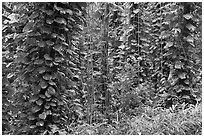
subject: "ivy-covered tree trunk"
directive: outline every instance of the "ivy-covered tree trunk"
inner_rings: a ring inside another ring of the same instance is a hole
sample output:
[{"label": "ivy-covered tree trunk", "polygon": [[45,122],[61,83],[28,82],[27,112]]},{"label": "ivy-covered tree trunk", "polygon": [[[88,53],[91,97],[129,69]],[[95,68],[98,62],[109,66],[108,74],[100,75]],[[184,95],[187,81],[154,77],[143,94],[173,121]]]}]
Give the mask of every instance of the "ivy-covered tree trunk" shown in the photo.
[{"label": "ivy-covered tree trunk", "polygon": [[[51,132],[54,125],[58,128],[64,128],[68,122],[69,123],[76,119],[79,114],[81,109],[80,102],[77,98],[79,91],[77,86],[78,78],[78,70],[77,65],[78,61],[74,59],[77,55],[74,50],[75,50],[77,40],[74,38],[81,32],[79,25],[84,23],[76,20],[83,16],[78,11],[84,12],[82,10],[83,3],[32,3],[29,5],[33,8],[28,13],[24,12],[24,16],[20,18],[20,22],[24,20],[24,22],[19,24],[23,26],[18,35],[14,40],[22,42],[22,44],[18,46],[17,53],[18,55],[16,60],[22,69],[20,78],[18,82],[23,84],[18,87],[15,95],[20,94],[23,96],[20,103],[16,102],[21,108],[19,108],[19,113],[21,113],[21,122],[27,122],[25,123],[20,123],[19,128],[20,129],[13,134],[55,134]],[[23,3],[22,6],[28,6]],[[76,12],[74,8],[79,9]],[[77,21],[77,25],[75,25]]]}]

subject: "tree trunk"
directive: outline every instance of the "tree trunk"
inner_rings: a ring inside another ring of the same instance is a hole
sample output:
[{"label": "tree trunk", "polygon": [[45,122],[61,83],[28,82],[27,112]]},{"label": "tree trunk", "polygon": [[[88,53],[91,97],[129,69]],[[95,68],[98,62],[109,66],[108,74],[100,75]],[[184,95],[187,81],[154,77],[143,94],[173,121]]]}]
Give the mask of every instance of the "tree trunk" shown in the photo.
[{"label": "tree trunk", "polygon": [[108,33],[109,29],[108,31],[109,24],[108,23],[109,17],[108,12],[109,14],[109,5],[110,4],[106,3],[105,11],[104,24],[104,36],[105,42],[103,46],[102,53],[103,57],[102,58],[102,64],[101,62],[102,68],[102,91],[104,95],[105,99],[105,114],[107,119],[109,117],[108,110],[110,102],[110,94],[108,88],[108,76],[109,72],[108,67],[108,43],[109,45],[108,37]]}]

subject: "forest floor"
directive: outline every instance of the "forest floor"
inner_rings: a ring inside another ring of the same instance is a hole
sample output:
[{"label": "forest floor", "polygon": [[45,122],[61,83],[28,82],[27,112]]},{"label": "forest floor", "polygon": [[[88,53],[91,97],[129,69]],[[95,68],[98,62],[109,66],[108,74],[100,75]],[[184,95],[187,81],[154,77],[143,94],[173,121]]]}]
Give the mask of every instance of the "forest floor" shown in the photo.
[{"label": "forest floor", "polygon": [[[149,107],[140,108],[144,110],[138,115],[137,116],[123,115],[121,120],[113,122],[114,123],[109,124],[106,122],[90,125],[85,123],[77,126],[72,127],[74,128],[69,127],[72,131],[71,135],[72,134],[77,135],[201,135],[202,133],[202,104],[199,104],[199,105],[185,109],[181,109],[177,111],[174,110],[176,109],[169,109],[155,108],[153,109]],[[68,133],[62,130],[58,133],[61,134],[66,134]],[[131,112],[131,113],[135,113],[139,110],[135,110],[135,112]]]}]

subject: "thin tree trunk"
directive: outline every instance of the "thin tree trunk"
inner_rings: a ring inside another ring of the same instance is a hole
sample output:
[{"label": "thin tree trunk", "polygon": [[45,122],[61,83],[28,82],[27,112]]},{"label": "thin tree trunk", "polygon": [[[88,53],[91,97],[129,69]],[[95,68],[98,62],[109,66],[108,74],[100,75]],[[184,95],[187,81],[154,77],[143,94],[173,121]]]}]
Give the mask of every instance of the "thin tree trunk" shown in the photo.
[{"label": "thin tree trunk", "polygon": [[108,27],[109,14],[108,16],[109,10],[109,5],[110,4],[106,3],[105,11],[104,24],[104,32],[105,44],[103,45],[102,54],[103,54],[102,61],[102,89],[103,92],[105,97],[105,113],[107,120],[109,117],[108,110],[110,102],[110,94],[108,90],[108,76],[109,72],[108,67],[108,43],[109,45],[108,38],[108,29],[109,25]]},{"label": "thin tree trunk", "polygon": [[[93,56],[92,54],[93,48],[92,35],[91,37],[90,35],[88,40],[89,42],[88,47],[89,45],[88,54],[88,65],[87,63],[88,67],[87,65],[88,71],[87,69],[88,75],[88,92],[89,92],[88,96],[89,112],[88,120],[89,124],[92,124],[93,120],[92,122],[93,116],[93,110],[94,112],[92,105],[93,107],[94,101],[94,87],[93,72]],[[90,31],[91,27],[91,23],[90,25],[91,22],[89,12],[91,11],[89,11],[90,9],[88,9],[89,22],[88,26]],[[91,8],[92,4],[90,7]]]}]

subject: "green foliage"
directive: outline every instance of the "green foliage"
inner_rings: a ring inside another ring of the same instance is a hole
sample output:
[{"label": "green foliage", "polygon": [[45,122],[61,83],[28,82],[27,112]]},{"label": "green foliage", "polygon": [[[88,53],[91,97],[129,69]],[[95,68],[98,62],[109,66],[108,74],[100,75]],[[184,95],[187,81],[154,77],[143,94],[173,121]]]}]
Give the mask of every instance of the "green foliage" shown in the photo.
[{"label": "green foliage", "polygon": [[[80,102],[75,101],[78,96],[77,96],[80,92],[77,86],[79,68],[77,66],[77,60],[73,60],[73,58],[78,56],[74,52],[77,48],[76,41],[73,37],[79,35],[80,27],[80,23],[77,22],[76,18],[83,20],[83,16],[78,14],[78,12],[83,12],[75,6],[81,7],[80,3],[29,3],[31,4],[22,3],[21,6],[27,8],[30,12],[22,12],[18,22],[23,22],[15,26],[17,28],[21,26],[21,28],[12,41],[19,44],[17,50],[16,62],[21,68],[19,75],[20,79],[16,80],[17,87],[16,87],[16,93],[14,93],[14,104],[19,107],[18,114],[20,117],[17,127],[14,132],[14,134],[42,134],[50,124],[55,125],[60,128],[66,126],[65,124],[73,121],[72,118],[75,112],[77,117],[80,113],[81,107]],[[70,70],[63,69],[69,66]],[[29,10],[27,6],[31,6]],[[79,25],[74,25],[75,22]],[[11,42],[5,41],[10,44]],[[8,25],[12,27],[12,24]],[[71,102],[68,105],[67,102]],[[75,92],[70,92],[71,90]]]},{"label": "green foliage", "polygon": [[195,134],[201,134],[201,110],[202,92],[201,79],[202,45],[201,41],[202,35],[201,29],[202,23],[202,7],[201,3],[188,2],[184,3],[167,2],[163,3],[153,2],[138,3],[133,2],[95,3],[71,2],[49,2],[45,3],[31,2],[27,3],[15,2],[2,3],[2,80],[2,120],[3,134],[41,134],[46,135],[83,134],[108,134],[112,135],[125,134],[145,135],[164,134],[178,135]]},{"label": "green foliage", "polygon": [[128,117],[123,117],[125,118],[117,123],[112,124],[102,123],[94,125],[93,126],[84,124],[84,125],[77,126],[73,133],[79,135],[133,135],[201,135],[202,131],[201,125],[202,123],[202,116],[201,105],[198,106],[186,109],[182,109],[181,111],[174,113],[172,113],[168,110],[164,110],[161,108],[157,108],[153,109],[150,107],[143,107],[142,109],[143,111],[141,115],[136,116],[132,118]]}]

